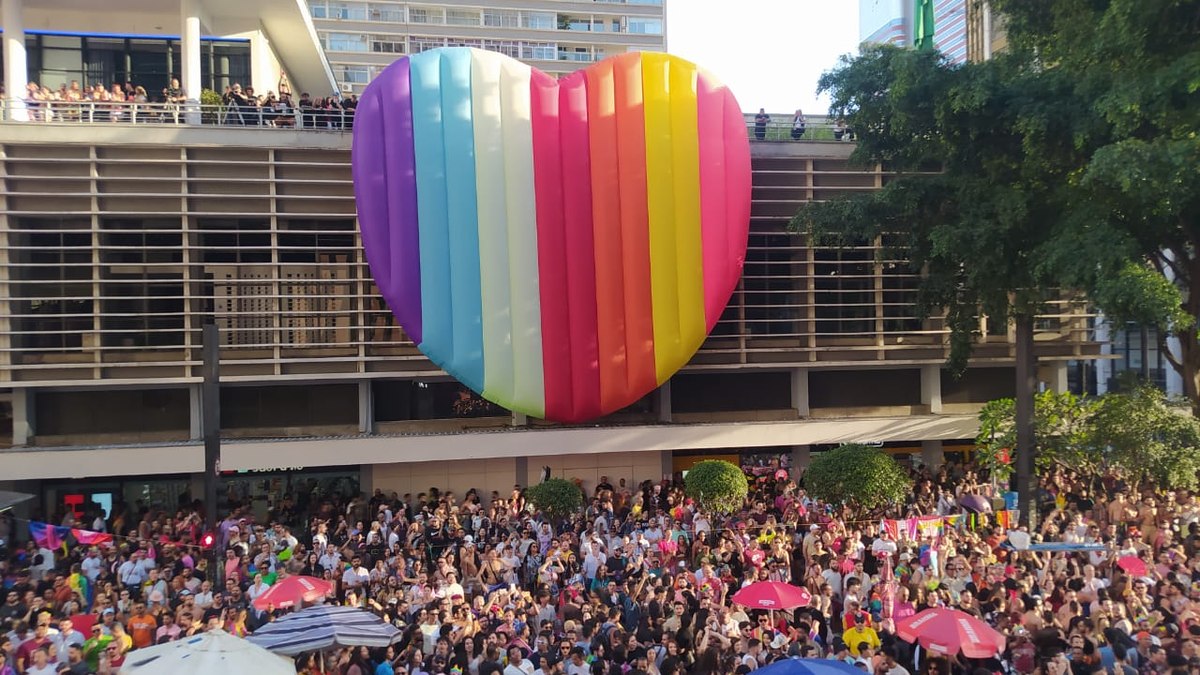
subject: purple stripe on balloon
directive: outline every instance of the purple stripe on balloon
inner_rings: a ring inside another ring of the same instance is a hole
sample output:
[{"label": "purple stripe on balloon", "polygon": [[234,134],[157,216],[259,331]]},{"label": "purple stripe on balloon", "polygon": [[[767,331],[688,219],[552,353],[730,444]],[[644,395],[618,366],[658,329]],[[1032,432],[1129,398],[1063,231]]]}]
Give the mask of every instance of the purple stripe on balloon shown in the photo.
[{"label": "purple stripe on balloon", "polygon": [[422,341],[421,285],[415,160],[409,60],[404,57],[390,66],[379,75],[359,104],[355,117],[352,157],[352,169],[363,245],[376,283],[388,305],[413,342],[419,345]]}]

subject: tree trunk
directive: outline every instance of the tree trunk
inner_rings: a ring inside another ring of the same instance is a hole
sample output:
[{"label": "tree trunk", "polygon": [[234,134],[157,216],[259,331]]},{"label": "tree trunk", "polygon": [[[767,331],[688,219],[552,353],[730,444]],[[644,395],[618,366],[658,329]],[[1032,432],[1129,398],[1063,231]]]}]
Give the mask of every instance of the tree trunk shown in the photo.
[{"label": "tree trunk", "polygon": [[1017,439],[1016,457],[1019,507],[1021,519],[1033,530],[1037,524],[1037,491],[1035,466],[1034,415],[1034,398],[1036,391],[1036,360],[1033,350],[1034,317],[1030,314],[1020,314],[1015,318],[1016,340],[1016,388],[1015,392]]}]

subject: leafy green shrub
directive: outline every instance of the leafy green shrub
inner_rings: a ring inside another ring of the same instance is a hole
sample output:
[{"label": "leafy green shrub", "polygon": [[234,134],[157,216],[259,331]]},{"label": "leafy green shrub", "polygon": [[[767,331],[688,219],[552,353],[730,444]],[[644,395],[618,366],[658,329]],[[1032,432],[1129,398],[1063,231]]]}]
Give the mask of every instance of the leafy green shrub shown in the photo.
[{"label": "leafy green shrub", "polygon": [[804,476],[805,487],[812,496],[828,503],[848,506],[858,514],[865,515],[891,503],[902,501],[912,488],[912,482],[905,471],[888,455],[879,448],[856,444],[845,444],[814,457]]},{"label": "leafy green shrub", "polygon": [[704,460],[693,466],[687,473],[684,480],[686,495],[694,500],[701,509],[708,512],[720,514],[729,514],[741,508],[747,496],[749,487],[747,479],[741,468],[729,462],[718,460]]},{"label": "leafy green shrub", "polygon": [[552,518],[557,519],[568,517],[580,509],[583,503],[583,493],[577,485],[569,480],[558,478],[551,478],[541,483],[530,487],[526,490],[525,494],[530,503],[544,514]]}]

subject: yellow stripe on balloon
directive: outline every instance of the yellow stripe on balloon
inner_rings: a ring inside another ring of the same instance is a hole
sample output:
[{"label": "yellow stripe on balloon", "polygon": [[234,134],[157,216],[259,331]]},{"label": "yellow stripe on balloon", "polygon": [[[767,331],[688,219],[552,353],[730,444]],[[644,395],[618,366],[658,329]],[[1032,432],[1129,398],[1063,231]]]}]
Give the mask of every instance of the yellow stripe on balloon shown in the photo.
[{"label": "yellow stripe on balloon", "polygon": [[531,100],[531,67],[511,59],[503,59],[500,86],[502,105],[505,111],[502,123],[502,136],[504,148],[510,282],[512,351],[515,376],[512,407],[537,417],[545,416],[545,390],[541,322],[540,294]]},{"label": "yellow stripe on balloon", "polygon": [[473,50],[471,68],[471,101],[474,126],[474,152],[475,156],[483,339],[483,397],[504,405],[512,400],[514,392],[514,361],[512,353],[512,316],[509,279],[508,222],[505,145],[502,136],[502,127],[505,114],[500,87],[502,60],[499,54]]},{"label": "yellow stripe on balloon", "polygon": [[648,210],[656,377],[660,385],[682,366],[703,340],[705,332],[698,162],[696,70],[694,66],[658,53],[642,53],[647,166],[647,206]]},{"label": "yellow stripe on balloon", "polygon": [[672,59],[670,71],[671,119],[674,141],[672,145],[677,251],[678,292],[680,317],[681,351],[677,356],[678,367],[682,367],[703,343],[707,334],[705,303],[699,162],[698,104],[698,69],[696,65],[680,59]]}]

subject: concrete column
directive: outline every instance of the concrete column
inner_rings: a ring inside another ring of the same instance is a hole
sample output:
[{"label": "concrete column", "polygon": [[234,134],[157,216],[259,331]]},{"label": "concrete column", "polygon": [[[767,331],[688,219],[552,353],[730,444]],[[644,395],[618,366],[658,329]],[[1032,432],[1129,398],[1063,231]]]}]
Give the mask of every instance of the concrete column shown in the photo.
[{"label": "concrete column", "polygon": [[[530,483],[528,464],[528,457],[515,457],[514,470],[515,483],[523,487],[527,487]],[[539,476],[540,474],[540,466],[539,468]]]},{"label": "concrete column", "polygon": [[1058,393],[1064,393],[1068,391],[1068,367],[1067,362],[1063,361],[1051,362],[1045,366],[1046,384],[1048,390]]},{"label": "concrete column", "polygon": [[937,440],[922,441],[921,459],[923,464],[932,468],[936,469],[944,464],[944,454],[942,441]]},{"label": "concrete column", "polygon": [[[189,102],[199,104],[202,87],[201,72],[201,25],[199,0],[181,0],[181,74],[181,85]],[[198,124],[200,120],[199,109],[188,110],[186,119],[189,124]]]},{"label": "concrete column", "polygon": [[[663,479],[671,479],[674,474],[673,451],[665,450],[660,452],[661,473]],[[638,476],[633,476],[634,485],[639,483]]]},{"label": "concrete column", "polygon": [[796,412],[798,418],[808,418],[811,414],[809,395],[809,371],[806,369],[793,369],[791,372],[791,383],[792,389],[791,393],[792,407]]},{"label": "concrete column", "polygon": [[374,418],[373,393],[370,381],[363,381],[358,383],[358,406],[359,432],[363,434],[373,434],[375,429]]},{"label": "concrete column", "polygon": [[670,423],[672,419],[671,380],[669,379],[661,385],[657,391],[657,405],[658,421],[661,423]]},{"label": "concrete column", "polygon": [[27,60],[23,14],[23,0],[3,0],[0,18],[3,23],[4,86],[8,102],[7,118],[19,121],[28,120],[28,113],[25,107],[25,97],[28,84]]},{"label": "concrete column", "polygon": [[34,392],[25,388],[17,388],[12,391],[12,413],[13,417],[12,444],[16,446],[26,446],[32,441],[36,433],[35,396]]},{"label": "concrete column", "polygon": [[922,404],[928,407],[931,414],[939,414],[943,412],[942,402],[940,365],[927,365],[921,367],[921,396]]},{"label": "concrete column", "polygon": [[791,460],[791,479],[798,480],[800,475],[800,471],[808,466],[811,460],[811,445],[797,445],[792,447]]},{"label": "concrete column", "polygon": [[516,412],[512,412],[510,424],[513,427],[526,427],[528,424],[528,416],[522,413]]},{"label": "concrete column", "polygon": [[[189,393],[189,439],[194,440],[203,440],[202,392],[200,384],[193,384],[188,387]],[[202,492],[197,494],[202,496]]]}]

